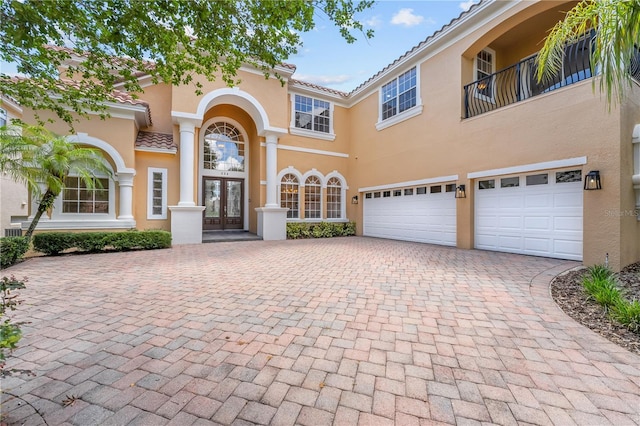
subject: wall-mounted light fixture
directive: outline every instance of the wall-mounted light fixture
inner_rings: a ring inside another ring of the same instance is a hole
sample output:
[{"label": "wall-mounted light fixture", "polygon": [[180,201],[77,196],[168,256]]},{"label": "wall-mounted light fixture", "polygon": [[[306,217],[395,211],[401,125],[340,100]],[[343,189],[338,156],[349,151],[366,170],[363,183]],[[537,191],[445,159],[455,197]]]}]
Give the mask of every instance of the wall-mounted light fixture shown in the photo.
[{"label": "wall-mounted light fixture", "polygon": [[598,170],[594,170],[587,173],[585,177],[584,190],[598,190],[602,189],[601,183],[601,179],[600,174]]},{"label": "wall-mounted light fixture", "polygon": [[460,185],[456,187],[455,198],[466,198],[466,196],[465,185]]},{"label": "wall-mounted light fixture", "polygon": [[356,195],[352,197],[351,202],[353,204],[358,204],[358,195]]}]

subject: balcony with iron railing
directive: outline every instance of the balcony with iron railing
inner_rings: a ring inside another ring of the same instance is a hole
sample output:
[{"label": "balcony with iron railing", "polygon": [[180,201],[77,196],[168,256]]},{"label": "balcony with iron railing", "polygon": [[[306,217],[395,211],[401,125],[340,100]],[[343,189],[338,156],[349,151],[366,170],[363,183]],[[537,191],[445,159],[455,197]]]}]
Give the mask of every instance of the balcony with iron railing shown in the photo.
[{"label": "balcony with iron railing", "polygon": [[[510,105],[541,94],[548,93],[560,88],[571,85],[590,78],[597,73],[590,61],[594,33],[591,32],[580,40],[566,47],[562,67],[556,75],[539,83],[537,77],[537,55],[532,56],[502,70],[464,86],[464,118],[469,118]],[[629,71],[633,79],[640,83],[640,50],[638,50],[629,64]]]}]

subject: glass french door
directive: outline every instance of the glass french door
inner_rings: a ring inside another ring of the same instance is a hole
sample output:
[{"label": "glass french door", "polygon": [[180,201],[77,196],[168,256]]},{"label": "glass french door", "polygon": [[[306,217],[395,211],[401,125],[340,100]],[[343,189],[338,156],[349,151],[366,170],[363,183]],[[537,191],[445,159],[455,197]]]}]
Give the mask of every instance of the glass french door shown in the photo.
[{"label": "glass french door", "polygon": [[244,179],[220,178],[205,177],[203,180],[203,201],[205,208],[203,222],[203,230],[243,229],[243,199]]}]

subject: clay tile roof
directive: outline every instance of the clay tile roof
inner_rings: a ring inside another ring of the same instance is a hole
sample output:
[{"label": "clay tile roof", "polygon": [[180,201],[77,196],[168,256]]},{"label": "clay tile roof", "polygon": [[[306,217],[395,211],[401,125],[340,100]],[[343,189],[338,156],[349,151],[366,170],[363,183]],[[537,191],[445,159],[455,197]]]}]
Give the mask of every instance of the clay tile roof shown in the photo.
[{"label": "clay tile roof", "polygon": [[139,131],[136,139],[135,146],[137,148],[151,148],[169,150],[177,150],[177,146],[173,139],[173,135],[169,134],[153,132]]},{"label": "clay tile roof", "polygon": [[346,98],[348,95],[347,93],[330,88],[298,80],[292,79],[290,79],[291,82],[295,84],[304,86],[320,90],[327,92]]},{"label": "clay tile roof", "polygon": [[282,62],[280,65],[285,68],[286,68],[290,69],[294,71],[298,68],[295,65],[287,63]]}]

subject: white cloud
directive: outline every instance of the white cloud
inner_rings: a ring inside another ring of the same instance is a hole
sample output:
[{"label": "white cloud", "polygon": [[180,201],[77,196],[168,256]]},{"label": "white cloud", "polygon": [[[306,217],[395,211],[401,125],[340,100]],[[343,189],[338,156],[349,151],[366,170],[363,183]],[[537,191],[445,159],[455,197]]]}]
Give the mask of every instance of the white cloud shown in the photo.
[{"label": "white cloud", "polygon": [[364,22],[369,27],[374,28],[378,28],[381,26],[382,22],[382,21],[378,16],[374,16]]},{"label": "white cloud", "polygon": [[466,11],[470,9],[474,4],[478,2],[478,0],[468,0],[459,3],[459,7],[464,11]]},{"label": "white cloud", "polygon": [[424,17],[417,15],[413,14],[413,9],[407,8],[403,8],[398,11],[391,19],[391,23],[395,25],[402,25],[408,27],[418,25],[424,21]]},{"label": "white cloud", "polygon": [[351,80],[352,76],[346,74],[336,75],[313,75],[295,74],[294,77],[295,79],[313,84],[324,86],[328,86],[334,84],[340,84]]}]

